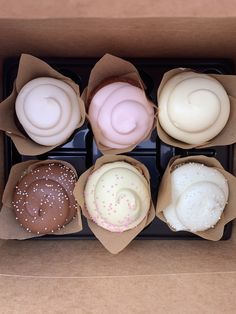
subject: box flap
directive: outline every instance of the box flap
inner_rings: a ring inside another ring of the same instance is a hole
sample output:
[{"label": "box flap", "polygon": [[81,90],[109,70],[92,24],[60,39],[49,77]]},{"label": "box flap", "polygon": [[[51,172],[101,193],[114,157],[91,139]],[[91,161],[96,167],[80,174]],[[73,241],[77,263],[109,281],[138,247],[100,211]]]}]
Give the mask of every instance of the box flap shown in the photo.
[{"label": "box flap", "polygon": [[106,53],[112,53],[118,56],[127,57],[136,57],[197,58],[215,58],[219,57],[236,59],[236,45],[234,39],[234,30],[236,27],[236,18],[167,18],[161,17],[159,18],[133,18],[120,20],[111,18],[103,19],[99,18],[89,19],[84,18],[72,19],[47,19],[42,22],[40,19],[24,20],[21,19],[17,20],[12,19],[8,20],[0,19],[0,40],[1,44],[0,57],[6,58],[7,57],[18,56],[23,52],[32,54],[36,56],[86,57],[101,56]]},{"label": "box flap", "polygon": [[208,16],[213,17],[222,16],[220,17],[236,16],[235,0],[227,0],[227,5],[222,5],[222,1],[218,0],[211,1],[203,0],[194,1],[178,0],[167,1],[165,0],[148,0],[144,1],[130,0],[128,1],[124,0],[116,1],[111,4],[110,0],[98,0],[94,1],[78,0],[70,0],[66,6],[64,0],[41,0],[39,5],[38,1],[26,0],[21,0],[20,2],[16,0],[11,0],[5,1],[1,0],[2,3],[1,8],[0,17],[9,18],[44,18],[77,17],[111,17],[115,18],[126,17],[160,17],[165,16],[176,17],[174,16],[185,17]]},{"label": "box flap", "polygon": [[74,313],[78,314],[91,313],[101,313],[106,314],[115,313],[141,313],[165,313],[187,314],[212,313],[217,314],[226,313],[230,314],[235,312],[236,301],[235,294],[236,274],[228,273],[226,274],[216,273],[214,274],[193,274],[138,276],[87,278],[64,279],[58,278],[53,279],[4,277],[0,277],[0,300],[3,313],[22,313],[26,314],[37,313]]},{"label": "box flap", "polygon": [[0,249],[0,274],[4,274],[10,276],[27,276],[75,278],[80,277],[123,276],[158,275],[158,274],[197,273],[236,272],[236,250],[233,249],[235,245],[233,240],[217,242],[199,241],[134,241],[123,251],[116,256],[114,256],[106,251],[98,241],[38,241],[30,240],[28,241],[2,241]]}]

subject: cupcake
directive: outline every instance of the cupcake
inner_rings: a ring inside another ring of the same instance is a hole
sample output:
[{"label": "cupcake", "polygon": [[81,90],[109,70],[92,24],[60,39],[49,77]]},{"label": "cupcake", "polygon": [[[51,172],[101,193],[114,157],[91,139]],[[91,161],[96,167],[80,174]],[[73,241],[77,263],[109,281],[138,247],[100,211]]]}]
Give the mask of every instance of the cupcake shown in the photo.
[{"label": "cupcake", "polygon": [[83,215],[87,218],[88,225],[91,230],[109,252],[116,254],[122,250],[147,226],[151,223],[155,216],[155,212],[151,198],[149,173],[145,166],[135,159],[121,155],[106,155],[96,160],[95,165],[82,174],[76,184],[74,191],[74,195],[82,210]]},{"label": "cupcake", "polygon": [[150,195],[149,184],[145,177],[132,165],[123,161],[118,161],[105,164],[98,169],[91,173],[87,181],[84,192],[85,204],[87,210],[92,220],[101,227],[112,232],[122,232],[136,227],[146,216],[150,207]]},{"label": "cupcake", "polygon": [[119,58],[109,55],[105,55],[94,67],[90,76],[88,86],[84,95],[88,116],[98,148],[105,154],[126,152],[131,150],[143,141],[149,139],[154,125],[154,117],[155,115],[153,103],[146,96],[143,83],[136,68],[130,63]]},{"label": "cupcake", "polygon": [[163,210],[163,214],[168,224],[176,231],[184,230],[194,232],[204,231],[214,227],[221,217],[228,200],[229,192],[228,184],[226,178],[218,170],[199,163],[186,163],[173,170],[171,174],[171,185],[172,201],[168,207]]},{"label": "cupcake", "polygon": [[[49,161],[39,162],[31,161],[18,164],[14,166],[10,174],[9,179],[3,197],[3,208],[0,219],[4,221],[4,215],[8,214],[9,228],[13,227],[13,221],[10,222],[10,219],[14,219],[17,224],[16,229],[19,229],[19,236],[25,232],[33,235],[40,235],[54,233],[63,228],[73,220],[77,216],[79,208],[73,195],[73,191],[77,178],[76,170],[69,164],[64,162],[47,160]],[[82,230],[78,224],[77,231]],[[15,217],[11,218],[11,211]],[[20,169],[24,169],[20,175]]]},{"label": "cupcake", "polygon": [[144,90],[127,82],[118,81],[110,83],[104,85],[106,86],[101,86],[94,94],[89,105],[88,116],[93,129],[96,130],[94,135],[99,134],[99,142],[106,147],[114,149],[126,149],[131,146],[135,146],[147,138],[148,135],[152,129],[154,118],[154,111],[152,103],[146,97]]},{"label": "cupcake", "polygon": [[75,130],[81,119],[81,114],[78,99],[76,93],[70,85],[60,80],[48,77],[40,77],[30,81],[22,87],[16,99],[15,106],[16,115],[22,127],[29,137],[35,142],[41,145],[48,146],[58,146],[67,140]]},{"label": "cupcake", "polygon": [[164,76],[158,91],[158,118],[157,125],[158,133],[161,139],[168,144],[183,148],[224,145],[227,143],[232,143],[236,140],[235,136],[232,136],[231,120],[235,118],[235,113],[231,111],[230,98],[226,91],[224,86],[227,81],[230,83],[230,79],[226,80],[224,75],[210,75],[197,73],[187,69],[178,69],[167,72]]},{"label": "cupcake", "polygon": [[78,85],[69,78],[64,76],[52,68],[46,63],[39,59],[29,55],[22,54],[20,59],[18,72],[14,86],[11,95],[0,104],[0,129],[4,131],[11,138],[20,154],[32,156],[43,154],[64,143],[68,140],[75,130],[83,124],[85,119],[85,107],[80,95],[80,90]]},{"label": "cupcake", "polygon": [[195,234],[203,238],[216,241],[221,239],[224,231],[224,227],[227,223],[236,218],[235,209],[236,194],[234,190],[236,185],[236,178],[232,175],[223,169],[220,163],[214,158],[203,156],[192,156],[190,157],[180,158],[176,157],[171,159],[164,174],[159,188],[156,213],[157,217],[166,222],[173,231],[187,231]]}]

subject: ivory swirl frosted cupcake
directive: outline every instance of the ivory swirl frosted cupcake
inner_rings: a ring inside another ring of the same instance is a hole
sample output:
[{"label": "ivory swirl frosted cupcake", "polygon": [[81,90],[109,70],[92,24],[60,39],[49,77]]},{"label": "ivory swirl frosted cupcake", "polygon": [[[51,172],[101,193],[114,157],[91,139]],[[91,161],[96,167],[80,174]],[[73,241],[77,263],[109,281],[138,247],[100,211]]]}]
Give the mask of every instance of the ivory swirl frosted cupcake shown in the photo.
[{"label": "ivory swirl frosted cupcake", "polygon": [[229,98],[223,86],[214,78],[205,74],[201,74],[190,71],[184,71],[186,72],[179,73],[167,80],[160,91],[158,99],[158,119],[161,126],[165,132],[173,138],[185,143],[192,144],[202,144],[216,137],[224,128],[228,120],[230,112],[230,103]]},{"label": "ivory swirl frosted cupcake", "polygon": [[126,82],[114,82],[106,85],[97,90],[91,100],[88,113],[90,122],[98,137],[99,142],[105,146],[111,148],[120,149],[124,149],[133,145],[136,145],[145,139],[148,135],[153,127],[154,113],[153,105],[147,98],[144,91],[140,88]]},{"label": "ivory swirl frosted cupcake", "polygon": [[30,138],[37,143],[46,146],[55,146],[63,143],[68,139],[77,127],[81,119],[80,109],[76,93],[70,85],[61,80],[47,77],[41,77],[29,81],[20,91],[16,99],[15,108],[17,117],[21,125]]},{"label": "ivory swirl frosted cupcake", "polygon": [[84,192],[85,204],[87,210],[91,218],[95,223],[103,228],[112,232],[122,232],[134,228],[142,222],[147,215],[150,208],[150,195],[149,184],[144,176],[132,165],[123,161],[117,161],[104,164],[98,169],[91,173],[87,181]]}]

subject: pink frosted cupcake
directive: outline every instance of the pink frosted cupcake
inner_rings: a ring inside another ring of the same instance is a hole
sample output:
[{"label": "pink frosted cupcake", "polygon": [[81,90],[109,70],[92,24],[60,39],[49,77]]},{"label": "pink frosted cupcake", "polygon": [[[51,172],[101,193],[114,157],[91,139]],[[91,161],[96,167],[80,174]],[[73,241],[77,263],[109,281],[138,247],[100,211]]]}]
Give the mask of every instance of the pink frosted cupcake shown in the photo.
[{"label": "pink frosted cupcake", "polygon": [[88,115],[97,141],[104,146],[111,149],[121,149],[123,150],[137,145],[148,137],[153,127],[154,119],[154,109],[152,104],[147,97],[144,90],[127,81],[114,81],[111,80],[100,85],[92,95],[89,105]]}]

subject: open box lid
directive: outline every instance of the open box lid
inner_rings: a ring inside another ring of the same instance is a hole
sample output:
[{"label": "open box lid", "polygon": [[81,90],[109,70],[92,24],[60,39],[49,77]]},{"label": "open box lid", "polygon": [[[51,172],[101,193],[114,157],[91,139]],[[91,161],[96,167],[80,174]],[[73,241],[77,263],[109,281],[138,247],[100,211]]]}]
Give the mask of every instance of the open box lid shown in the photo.
[{"label": "open box lid", "polygon": [[0,297],[2,309],[10,309],[9,313],[48,313],[48,308],[55,310],[49,313],[112,313],[165,313],[227,313],[234,313],[235,304],[236,261],[234,238],[229,241],[213,243],[193,241],[134,241],[128,248],[118,255],[114,256],[106,252],[97,241],[64,241],[60,242],[42,241],[31,241],[21,242],[9,241],[2,243],[0,250],[0,267],[1,275],[0,286],[1,290]]}]

